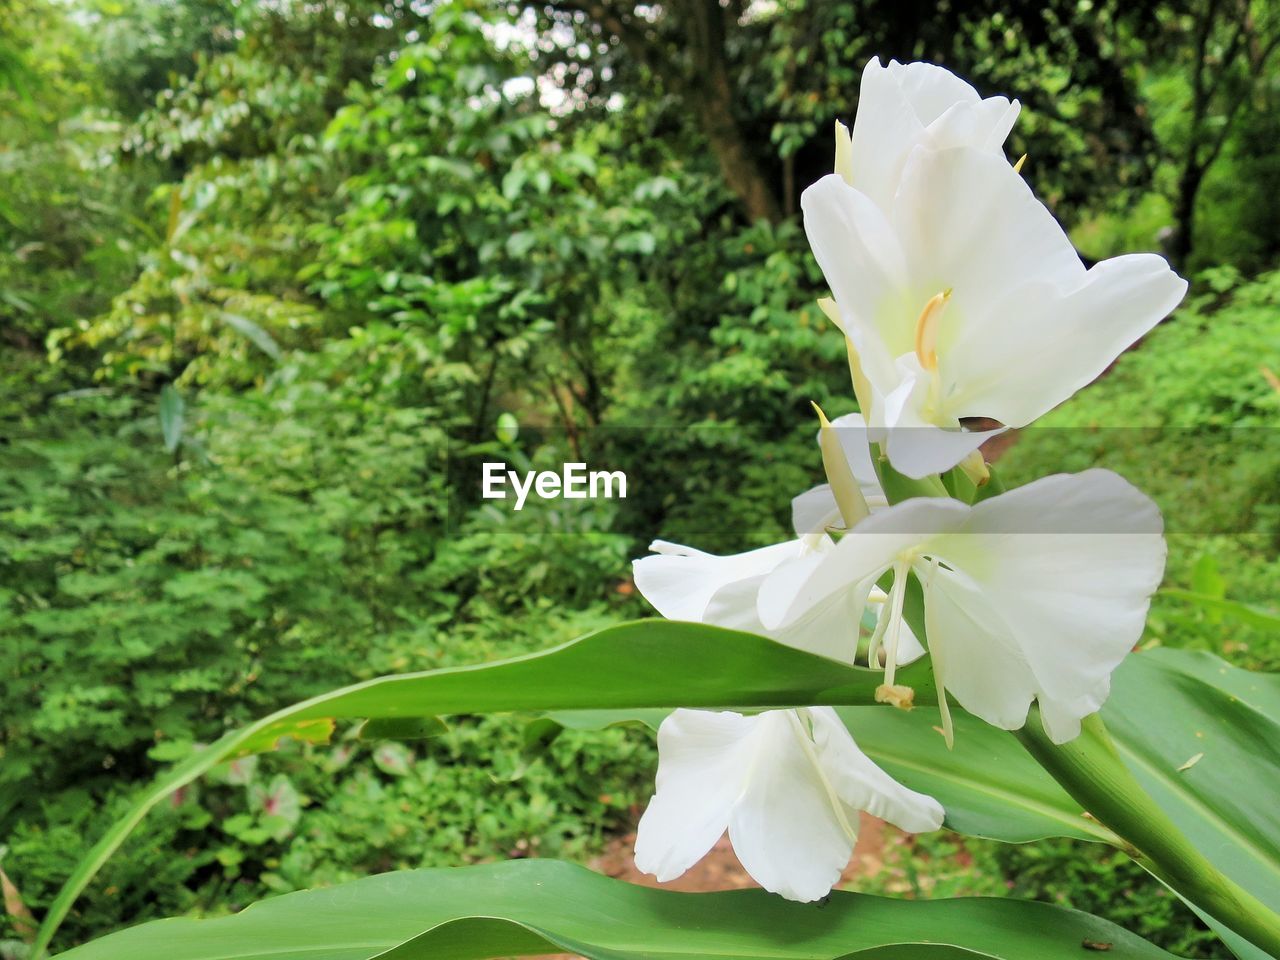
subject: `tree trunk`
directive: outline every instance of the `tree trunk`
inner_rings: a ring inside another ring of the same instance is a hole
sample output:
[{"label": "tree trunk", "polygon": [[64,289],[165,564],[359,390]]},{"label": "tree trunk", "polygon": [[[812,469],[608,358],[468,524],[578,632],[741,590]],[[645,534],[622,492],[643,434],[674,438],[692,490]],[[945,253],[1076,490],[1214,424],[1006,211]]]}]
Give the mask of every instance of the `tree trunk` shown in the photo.
[{"label": "tree trunk", "polygon": [[1174,267],[1183,269],[1193,247],[1194,239],[1194,217],[1197,197],[1204,175],[1204,171],[1194,157],[1189,157],[1180,178],[1174,213],[1175,225],[1169,248],[1169,257]]},{"label": "tree trunk", "polygon": [[685,32],[675,50],[668,48],[666,41],[651,34],[641,18],[636,17],[630,3],[611,3],[606,0],[552,0],[550,7],[567,12],[584,14],[605,33],[618,39],[634,59],[657,76],[687,104],[715,158],[725,184],[739,198],[749,219],[779,223],[784,217],[778,193],[739,126],[735,111],[737,93],[729,68],[726,47],[727,31],[742,16],[743,2],[732,0],[723,8],[719,0],[668,0],[668,12]]},{"label": "tree trunk", "polygon": [[763,220],[776,224],[783,218],[778,199],[729,111],[729,96],[722,99],[711,92],[696,94],[696,107],[699,124],[718,163],[721,175],[729,188],[741,201],[750,221]]},{"label": "tree trunk", "polygon": [[782,221],[782,211],[777,195],[744,137],[734,114],[735,91],[726,60],[724,11],[717,0],[693,0],[684,8],[691,28],[689,32],[694,54],[694,71],[686,80],[684,93],[693,106],[701,129],[711,148],[726,184],[740,199],[750,220]]}]

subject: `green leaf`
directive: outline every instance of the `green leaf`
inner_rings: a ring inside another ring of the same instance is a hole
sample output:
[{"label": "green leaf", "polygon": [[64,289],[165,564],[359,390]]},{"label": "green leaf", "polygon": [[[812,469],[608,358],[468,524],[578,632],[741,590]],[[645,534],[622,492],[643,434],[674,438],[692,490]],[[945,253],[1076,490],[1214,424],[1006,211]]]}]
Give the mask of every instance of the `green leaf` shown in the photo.
[{"label": "green leaf", "polygon": [[373,753],[373,761],[376,767],[383,772],[393,776],[404,776],[410,771],[413,761],[413,754],[401,744],[393,742],[388,742],[379,746]]},{"label": "green leaf", "polygon": [[516,417],[510,412],[502,412],[497,419],[496,428],[497,439],[504,444],[514,444],[519,434],[519,423]]},{"label": "green leaf", "polygon": [[1077,803],[1048,775],[1010,734],[960,711],[955,712],[955,747],[949,751],[942,736],[934,728],[938,721],[935,711],[915,709],[910,712],[872,707],[850,707],[837,710],[864,752],[893,777],[913,789],[935,797],[946,810],[946,826],[963,834],[1011,842],[1024,842],[1056,836],[1114,843],[1112,831],[1085,817]]},{"label": "green leaf", "polygon": [[1049,904],[994,898],[911,901],[837,892],[822,904],[796,904],[756,889],[688,895],[636,886],[557,861],[522,860],[470,867],[389,873],[326,889],[290,894],[262,902],[234,916],[208,920],[173,919],[144,924],[106,937],[61,955],[66,960],[247,960],[448,960],[570,952],[595,960],[690,960],[714,957],[742,960],[805,960],[980,957],[1001,960],[1081,960],[1090,945],[1114,960],[1169,960],[1171,955],[1103,919]]},{"label": "green leaf", "polygon": [[1198,558],[1193,568],[1191,580],[1192,590],[1196,593],[1219,599],[1225,598],[1226,584],[1219,570],[1217,562],[1214,556],[1206,553]]},{"label": "green leaf", "polygon": [[[1221,871],[1276,912],[1280,912],[1280,684],[1280,676],[1239,670],[1208,653],[1158,649],[1128,657],[1117,675],[1102,715],[1123,760],[1143,787],[1186,836]],[[1204,918],[1239,956],[1260,959],[1267,956],[1208,917]]]},{"label": "green leaf", "polygon": [[[1274,802],[1280,785],[1280,676],[1235,669],[1211,654],[1160,648],[1128,657],[1113,677],[1112,693],[1102,713],[1118,749],[1138,780],[1193,843],[1227,875],[1271,907],[1280,911],[1280,804]],[[937,798],[946,811],[946,826],[965,834],[1018,843],[1054,835],[1114,843],[1111,832],[1091,819],[1023,749],[1013,736],[956,710],[956,748],[950,752],[933,729],[937,712],[928,708],[902,712],[875,705],[837,708],[863,751],[902,783]],[[542,721],[586,729],[639,720],[655,730],[662,717],[637,711],[576,711],[551,714]],[[1236,938],[1224,937],[1242,956],[1262,957]],[[535,733],[545,741],[549,731],[541,726]]]},{"label": "green leaf", "polygon": [[291,780],[285,774],[277,774],[267,786],[254,785],[249,788],[249,802],[261,817],[260,825],[268,836],[279,841],[291,835],[301,816],[301,799]]},{"label": "green leaf", "polygon": [[226,311],[219,311],[219,315],[223,321],[247,338],[264,353],[278,362],[281,358],[281,352],[275,341],[267,331],[257,324],[243,316]]},{"label": "green leaf", "polygon": [[1160,595],[1189,602],[1206,610],[1225,616],[1242,623],[1267,629],[1280,630],[1280,613],[1266,608],[1209,594],[1204,594],[1186,590],[1169,588],[1160,591]]},{"label": "green leaf", "polygon": [[166,384],[161,391],[159,402],[159,416],[165,448],[170,453],[174,452],[180,443],[183,434],[185,410],[185,402],[179,392],[170,384]]},{"label": "green leaf", "polygon": [[437,716],[417,717],[376,718],[368,720],[359,727],[358,736],[360,740],[426,740],[448,733],[448,725]]},{"label": "green leaf", "polygon": [[[285,736],[320,741],[331,735],[334,719],[414,718],[456,713],[694,707],[773,707],[797,705],[871,705],[882,673],[846,665],[790,648],[760,636],[698,624],[647,620],[616,625],[544,652],[488,664],[384,677],[332,692],[284,709],[228,735],[160,776],[81,861],[47,912],[36,954],[43,949],[82,889],[152,807],[226,758],[271,750]],[[936,703],[936,690],[926,662],[901,670],[899,682],[915,687],[917,704]]]}]

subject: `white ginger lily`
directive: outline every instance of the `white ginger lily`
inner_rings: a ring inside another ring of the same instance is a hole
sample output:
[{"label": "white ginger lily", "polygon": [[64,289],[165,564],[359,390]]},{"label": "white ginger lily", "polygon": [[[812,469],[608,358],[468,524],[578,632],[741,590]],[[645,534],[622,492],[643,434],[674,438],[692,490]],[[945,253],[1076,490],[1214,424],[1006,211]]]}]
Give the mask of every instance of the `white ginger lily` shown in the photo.
[{"label": "white ginger lily", "polygon": [[1159,510],[1145,494],[1111,471],[1091,470],[1080,474],[1050,476],[971,506],[946,498],[917,498],[871,514],[829,550],[779,566],[758,585],[756,615],[766,630],[779,635],[839,598],[853,605],[888,571],[894,572],[887,606],[871,642],[873,649],[883,644],[886,676],[880,695],[889,702],[910,703],[910,692],[893,685],[905,634],[902,614],[909,573],[915,575],[923,589],[926,634],[948,743],[952,738],[947,692],[970,713],[1005,730],[1023,726],[1032,700],[1038,701],[1046,731],[1054,742],[1065,743],[1078,735],[1081,719],[1099,709],[1109,693],[1111,674],[1141,637],[1150,600],[1162,577],[1166,551]]},{"label": "white ginger lily", "polygon": [[[758,610],[758,593],[766,578],[780,568],[831,552],[836,546],[826,535],[810,535],[740,554],[720,556],[660,540],[650,544],[652,555],[633,561],[634,582],[641,593],[666,619],[705,623],[766,636],[788,646],[850,664],[855,664],[863,612],[869,608],[876,620],[875,634],[885,632],[880,623],[889,611],[890,596],[871,583],[846,591],[836,592],[781,628],[771,629],[762,624]],[[909,626],[902,624],[897,663],[903,665],[921,657],[926,652]]]},{"label": "white ginger lily", "polygon": [[770,711],[752,717],[730,712],[675,710],[662,724],[658,732],[659,762],[656,793],[640,821],[635,848],[636,867],[663,882],[675,879],[705,855],[727,829],[735,852],[745,869],[766,890],[803,903],[822,898],[835,886],[853,851],[861,810],[913,832],[933,831],[942,825],[944,812],[938,801],[900,785],[863,754],[833,709],[818,707]]},{"label": "white ginger lily", "polygon": [[[1169,313],[1183,297],[1187,286],[1157,254],[1135,254],[1113,258],[1086,269],[1062,228],[997,149],[1006,129],[1002,122],[948,121],[943,127],[979,131],[973,136],[908,136],[894,123],[892,85],[880,81],[869,91],[866,80],[879,74],[869,66],[851,144],[838,138],[837,172],[808,187],[802,198],[806,233],[835,299],[822,305],[848,338],[855,389],[862,409],[894,468],[916,479],[952,468],[971,454],[992,431],[963,431],[963,418],[990,418],[1010,428],[1027,425],[1097,377],[1117,356]],[[965,113],[957,103],[933,122]],[[980,111],[995,116],[995,106]]]},{"label": "white ginger lily", "polygon": [[886,67],[878,58],[873,58],[864,66],[852,136],[844,125],[836,122],[836,174],[886,211],[891,207],[904,166],[913,147],[921,145],[937,149],[966,146],[1003,157],[1002,147],[1019,114],[1020,104],[1003,97],[982,98],[972,86],[940,66],[921,62],[904,64],[891,60]]},{"label": "white ginger lily", "polygon": [[[863,612],[868,607],[876,617],[876,633],[883,633],[879,623],[887,613],[889,597],[871,582],[855,590],[835,593],[780,629],[767,629],[758,616],[758,592],[766,577],[782,567],[830,552],[836,545],[824,531],[845,527],[831,484],[824,484],[794,498],[792,513],[797,539],[739,554],[722,556],[659,540],[649,545],[654,554],[632,563],[637,590],[667,619],[706,623],[767,636],[778,642],[853,665],[856,656]],[[854,414],[835,420],[830,436],[837,436],[864,501],[872,510],[883,509],[887,502],[875,476],[860,415]],[[897,663],[904,664],[924,655],[924,649],[908,626],[902,625]]]},{"label": "white ginger lily", "polygon": [[[886,212],[891,210],[904,167],[914,147],[921,146],[937,149],[967,146],[1003,159],[1002,146],[1020,111],[1019,102],[1002,97],[982,98],[972,86],[940,66],[921,62],[905,64],[892,60],[884,67],[878,57],[868,61],[863,72],[853,132],[836,120],[835,174]],[[873,390],[863,374],[855,345],[846,336],[851,374],[860,408],[866,416],[873,409]],[[835,301],[827,298],[818,302],[830,319],[843,329]]]}]

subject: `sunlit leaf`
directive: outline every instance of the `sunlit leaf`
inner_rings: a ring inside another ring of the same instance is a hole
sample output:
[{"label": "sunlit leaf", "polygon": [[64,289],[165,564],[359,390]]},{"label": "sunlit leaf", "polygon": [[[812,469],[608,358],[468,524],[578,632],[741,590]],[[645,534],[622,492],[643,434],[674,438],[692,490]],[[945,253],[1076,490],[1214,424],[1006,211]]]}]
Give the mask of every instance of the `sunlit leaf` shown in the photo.
[{"label": "sunlit leaf", "polygon": [[62,954],[66,960],[368,960],[458,960],[568,952],[594,960],[689,960],[714,957],[741,960],[832,960],[857,957],[867,960],[979,957],[991,960],[1081,960],[1093,948],[1116,960],[1169,960],[1171,955],[1115,925],[1083,913],[1043,903],[994,898],[909,901],[838,892],[820,904],[796,904],[756,889],[691,895],[639,887],[557,861],[524,860],[461,868],[412,871],[385,874],[322,890],[295,893],[259,903],[234,916],[209,920],[169,919],[134,927]]}]

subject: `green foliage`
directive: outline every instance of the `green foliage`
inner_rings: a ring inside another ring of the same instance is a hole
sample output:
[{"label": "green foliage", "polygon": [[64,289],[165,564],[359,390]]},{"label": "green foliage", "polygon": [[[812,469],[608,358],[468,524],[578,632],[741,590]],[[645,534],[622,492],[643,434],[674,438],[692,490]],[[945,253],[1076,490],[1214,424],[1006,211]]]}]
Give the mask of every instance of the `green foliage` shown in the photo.
[{"label": "green foliage", "polygon": [[1105,917],[1181,957],[1227,960],[1231,955],[1221,942],[1167,889],[1155,881],[1123,853],[1067,840],[1019,847],[992,846],[985,851],[992,869],[1010,878],[1008,895],[1052,902]]},{"label": "green foliage", "polygon": [[146,927],[126,931],[67,954],[75,960],[102,958],[208,958],[210,945],[240,950],[250,943],[254,960],[283,956],[364,960],[392,952],[411,957],[448,956],[542,955],[558,949],[601,960],[642,960],[696,956],[822,960],[856,955],[864,958],[921,956],[924,943],[929,956],[958,960],[976,953],[1005,960],[1055,960],[1079,957],[1082,943],[1095,944],[1117,958],[1159,960],[1170,956],[1124,930],[1088,916],[1043,904],[994,899],[911,902],[834,892],[823,906],[822,922],[815,922],[813,906],[793,903],[760,891],[731,891],[694,896],[639,887],[560,862],[518,861],[463,869],[395,873],[334,889],[295,894],[221,921],[170,921],[161,936]]},{"label": "green foliage", "polygon": [[[183,443],[197,450],[192,460],[167,457],[153,410],[126,397],[96,396],[54,399],[53,416],[72,406],[81,427],[50,436],[48,418],[6,446],[0,471],[8,642],[4,645],[7,745],[3,777],[6,797],[22,802],[18,784],[49,791],[110,770],[135,775],[141,754],[157,737],[183,740],[215,735],[222,723],[331,682],[335,675],[360,676],[379,632],[404,623],[396,609],[408,574],[428,550],[418,539],[435,524],[425,480],[431,437],[413,411],[368,430],[356,404],[344,411],[327,395],[295,388],[228,406],[208,405]],[[304,432],[289,414],[320,398],[330,415],[321,434],[315,421]],[[364,639],[326,651],[320,641],[337,633]],[[364,467],[376,447],[380,470]]]},{"label": "green foliage", "polygon": [[[642,45],[583,14],[491,4],[332,0],[301,4],[99,0],[78,5],[0,2],[0,688],[0,828],[7,871],[37,915],[141,782],[227,729],[304,695],[383,673],[469,663],[537,650],[643,611],[626,578],[627,563],[653,534],[725,552],[775,540],[788,531],[787,498],[819,479],[808,400],[852,406],[842,346],[813,303],[824,291],[793,211],[798,190],[830,168],[830,120],[851,115],[866,56],[930,57],[967,73],[985,93],[1014,92],[1026,107],[1011,151],[1029,150],[1027,174],[1091,257],[1155,247],[1176,223],[1177,165],[1193,134],[1187,112],[1197,4],[961,4],[929,15],[889,2],[785,3],[726,24],[727,104],[709,100],[708,63],[679,4],[652,10]],[[517,723],[463,719],[432,741],[290,746],[247,777],[191,786],[108,865],[64,930],[64,945],[153,915],[226,912],[264,895],[386,870],[540,853],[582,858],[632,822],[652,772],[651,744],[636,732],[566,733],[534,762]],[[1242,276],[1274,265],[1274,64],[1249,95],[1200,196],[1193,263],[1235,263],[1203,275],[1191,303],[1096,386],[1020,440],[1001,467],[1014,479],[1105,462],[1149,487],[1175,524],[1169,583],[1221,601],[1274,609],[1279,529],[1273,445],[1216,442],[1159,454],[1170,470],[1151,472],[1150,433],[1118,444],[1114,425],[1219,432],[1273,429],[1280,399],[1258,367],[1280,372],[1274,320],[1280,275]],[[1016,892],[1103,911],[1171,949],[1211,956],[1203,929],[1104,855],[1072,875],[1067,846],[955,851],[939,840],[933,889],[919,875],[894,893]],[[628,500],[512,513],[478,502],[471,466],[488,457],[543,468],[572,457],[628,466]],[[1257,667],[1280,666],[1280,641],[1269,621],[1171,596],[1156,601],[1150,636],[1161,644],[1218,650]],[[781,215],[750,224],[709,130],[727,112]],[[534,74],[559,70],[563,101],[542,102]],[[988,873],[967,892],[954,860],[973,855]],[[518,421],[518,437],[494,437],[501,416]],[[539,36],[504,29],[516,16],[540,30]]]}]

